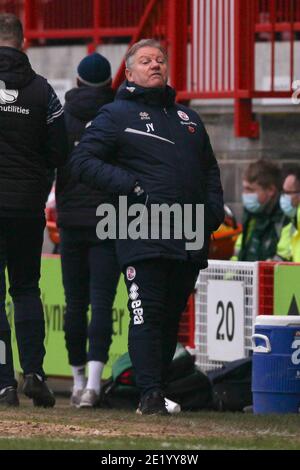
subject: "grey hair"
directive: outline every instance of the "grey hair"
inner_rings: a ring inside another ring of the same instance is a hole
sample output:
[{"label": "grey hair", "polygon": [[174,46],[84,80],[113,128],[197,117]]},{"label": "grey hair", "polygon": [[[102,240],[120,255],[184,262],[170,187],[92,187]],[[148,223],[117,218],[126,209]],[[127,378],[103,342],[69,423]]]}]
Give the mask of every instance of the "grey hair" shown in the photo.
[{"label": "grey hair", "polygon": [[17,48],[21,48],[24,37],[23,34],[23,29],[22,24],[18,17],[12,14],[6,13],[2,13],[0,16],[0,44],[2,40],[2,42],[11,44]]},{"label": "grey hair", "polygon": [[168,58],[167,53],[163,46],[155,39],[143,39],[132,45],[130,49],[127,52],[125,56],[125,60],[126,68],[129,70],[132,64],[132,60],[134,56],[138,50],[144,47],[153,47],[159,49],[163,54],[167,62]]}]

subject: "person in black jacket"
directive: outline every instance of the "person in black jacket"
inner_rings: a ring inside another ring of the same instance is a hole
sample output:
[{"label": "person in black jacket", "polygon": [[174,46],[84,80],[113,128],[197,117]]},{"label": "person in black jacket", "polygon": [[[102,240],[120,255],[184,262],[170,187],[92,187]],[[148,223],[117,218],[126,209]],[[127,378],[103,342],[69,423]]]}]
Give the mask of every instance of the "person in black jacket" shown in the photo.
[{"label": "person in black jacket", "polygon": [[[167,56],[161,45],[149,38],[133,45],[126,55],[126,81],[117,94],[114,103],[104,106],[84,135],[71,157],[72,172],[77,179],[95,188],[101,188],[119,197],[119,203],[115,203],[117,212],[114,224],[114,210],[106,206],[96,214],[106,216],[97,224],[97,233],[100,238],[117,238],[117,254],[124,273],[129,295],[128,305],[131,316],[129,331],[129,351],[141,396],[138,412],[142,414],[167,414],[164,397],[164,383],[176,346],[180,316],[193,289],[200,269],[206,268],[210,233],[217,229],[224,217],[222,189],[219,168],[213,153],[208,135],[197,113],[183,106],[175,104],[175,91],[167,85],[168,73]],[[177,211],[177,215],[167,214],[166,209]],[[134,226],[141,227],[140,233],[134,233]],[[161,214],[157,216],[157,206],[162,210]],[[183,219],[185,231],[179,227]]]},{"label": "person in black jacket", "polygon": [[67,142],[62,107],[54,91],[44,78],[38,75],[33,71],[26,55],[21,51],[23,40],[22,24],[16,16],[9,14],[0,14],[0,349],[5,352],[0,360],[0,404],[15,406],[19,405],[14,374],[10,327],[6,316],[5,307],[6,288],[5,281],[5,270],[7,266],[9,285],[9,292],[13,301],[16,336],[19,352],[20,363],[24,373],[24,394],[33,399],[34,406],[52,407],[55,403],[54,395],[47,386],[43,369],[45,325],[39,287],[41,254],[45,223],[44,208],[51,184],[48,174],[56,167],[65,164],[67,156]]},{"label": "person in black jacket", "polygon": [[[103,191],[93,190],[83,184],[75,184],[70,177],[68,165],[58,170],[56,186],[56,199],[61,241],[60,248],[63,279],[66,301],[66,310],[64,324],[66,345],[74,381],[70,405],[78,407],[92,407],[97,405],[100,393],[100,380],[104,366],[107,361],[112,334],[112,307],[120,274],[120,270],[115,253],[115,244],[113,240],[100,241],[96,235],[96,212],[98,205],[111,200]],[[114,93],[111,87],[111,67],[107,59],[97,52],[86,57],[79,63],[78,72],[77,87],[67,92],[64,110],[70,150],[77,145],[86,127],[93,119],[101,107],[114,100]],[[91,303],[91,321],[87,327],[87,311]],[[85,364],[88,363],[88,380],[85,384]],[[87,338],[89,342],[89,349],[87,354]]]}]

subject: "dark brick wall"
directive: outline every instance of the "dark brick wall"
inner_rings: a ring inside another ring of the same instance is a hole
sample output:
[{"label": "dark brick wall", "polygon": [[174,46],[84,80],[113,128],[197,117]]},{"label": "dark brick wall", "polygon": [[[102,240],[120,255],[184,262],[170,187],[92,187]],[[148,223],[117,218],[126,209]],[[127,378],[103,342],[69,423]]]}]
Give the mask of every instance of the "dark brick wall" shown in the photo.
[{"label": "dark brick wall", "polygon": [[203,113],[201,109],[195,107],[201,116],[209,133],[214,151],[220,165],[222,178],[225,194],[225,200],[233,210],[239,220],[242,213],[241,198],[242,176],[246,167],[250,162],[260,158],[276,159],[283,169],[293,163],[298,162],[300,165],[300,112],[290,113],[258,113],[256,117],[260,124],[260,138],[256,140],[244,138],[235,138],[234,133],[234,126],[233,122],[234,118],[232,113]]}]

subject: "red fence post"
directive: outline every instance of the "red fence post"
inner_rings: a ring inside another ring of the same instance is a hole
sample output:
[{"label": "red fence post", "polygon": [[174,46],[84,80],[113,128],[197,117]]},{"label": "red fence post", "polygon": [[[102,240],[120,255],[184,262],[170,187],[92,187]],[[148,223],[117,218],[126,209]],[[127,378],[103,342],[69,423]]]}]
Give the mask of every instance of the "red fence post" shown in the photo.
[{"label": "red fence post", "polygon": [[258,0],[235,0],[235,97],[235,133],[237,137],[242,137],[259,138],[259,123],[253,119],[252,104],[252,99],[254,88],[255,66],[255,2]]},{"label": "red fence post", "polygon": [[188,0],[168,0],[168,17],[167,40],[169,51],[169,67],[171,83],[174,88],[178,91],[185,91],[187,86],[187,53],[188,31]]},{"label": "red fence post", "polygon": [[100,22],[100,1],[102,0],[93,0],[93,31],[92,38],[93,36],[92,42],[88,43],[87,48],[87,53],[90,54],[94,53],[97,49],[97,46],[100,42],[99,32]]},{"label": "red fence post", "polygon": [[30,45],[30,41],[28,32],[31,28],[32,24],[32,4],[33,2],[29,0],[24,0],[24,21],[23,19],[24,34],[25,40],[24,45],[24,49],[27,49]]}]

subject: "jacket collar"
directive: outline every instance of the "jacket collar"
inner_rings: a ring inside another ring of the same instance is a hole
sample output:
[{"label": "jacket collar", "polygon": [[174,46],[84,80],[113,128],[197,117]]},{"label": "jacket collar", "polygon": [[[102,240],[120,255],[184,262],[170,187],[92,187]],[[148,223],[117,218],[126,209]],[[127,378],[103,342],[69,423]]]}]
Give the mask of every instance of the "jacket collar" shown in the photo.
[{"label": "jacket collar", "polygon": [[97,87],[82,86],[71,89],[67,92],[65,96],[65,110],[73,116],[82,121],[88,121],[93,119],[97,114],[99,110],[102,106],[111,102],[114,100],[114,93],[111,87]]},{"label": "jacket collar", "polygon": [[147,88],[139,86],[132,82],[125,81],[120,87],[117,93],[116,100],[134,100],[149,105],[166,107],[173,106],[175,102],[176,93],[174,89],[167,85],[162,88]]}]

